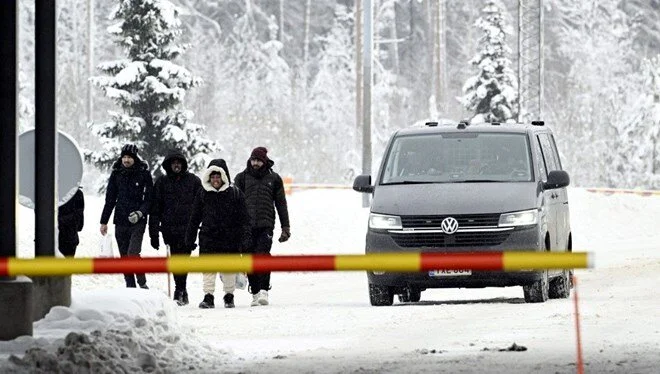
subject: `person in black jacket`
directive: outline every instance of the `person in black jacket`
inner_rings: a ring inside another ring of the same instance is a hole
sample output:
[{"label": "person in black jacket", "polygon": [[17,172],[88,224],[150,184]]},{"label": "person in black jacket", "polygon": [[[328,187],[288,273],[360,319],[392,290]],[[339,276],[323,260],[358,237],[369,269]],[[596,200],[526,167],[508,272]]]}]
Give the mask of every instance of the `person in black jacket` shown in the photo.
[{"label": "person in black jacket", "polygon": [[[122,149],[120,158],[113,165],[106,192],[105,202],[100,221],[100,231],[102,235],[106,235],[108,229],[107,224],[114,208],[115,237],[121,257],[130,256],[140,256],[142,241],[146,226],[153,184],[151,176],[148,170],[148,165],[137,156],[138,148],[132,144],[125,144]],[[124,274],[126,286],[136,288],[136,282],[141,288],[148,289],[145,274],[136,274],[128,273]]]},{"label": "person in black jacket", "polygon": [[[199,177],[187,171],[188,167],[187,161],[182,153],[178,151],[171,151],[162,162],[162,166],[166,174],[158,178],[155,183],[152,195],[151,208],[149,219],[149,231],[151,246],[155,249],[159,249],[159,232],[162,233],[164,244],[169,245],[171,254],[183,254],[190,255],[192,249],[185,245],[185,236],[187,225],[189,221],[195,196],[201,187],[201,182]],[[187,273],[173,275],[175,284],[174,299],[180,307],[189,303],[187,288]]]},{"label": "person in black jacket", "polygon": [[[214,253],[237,254],[242,252],[248,243],[250,232],[248,214],[243,193],[230,184],[231,180],[226,163],[223,159],[215,159],[210,162],[201,179],[203,188],[196,195],[189,223],[186,232],[186,243],[188,248],[193,248],[199,229],[199,241],[200,255]],[[216,273],[203,273],[203,290],[205,294],[203,301],[199,304],[199,308],[215,308],[214,297]],[[234,293],[236,286],[236,273],[222,273],[224,297],[224,306],[229,309],[234,307]]]},{"label": "person in black jacket", "polygon": [[[282,178],[272,170],[274,162],[267,157],[267,148],[257,147],[252,152],[245,170],[236,176],[236,185],[245,195],[251,226],[251,241],[250,253],[270,255],[275,223],[275,208],[277,212],[281,226],[281,234],[278,241],[283,242],[287,241],[291,235],[287,203]],[[252,306],[268,305],[268,291],[270,287],[270,272],[248,274],[249,288],[253,296]]]},{"label": "person in black jacket", "polygon": [[84,211],[85,205],[82,187],[79,187],[72,198],[58,208],[58,250],[66,257],[74,257],[79,243],[79,237],[78,233],[83,229],[84,223]]}]

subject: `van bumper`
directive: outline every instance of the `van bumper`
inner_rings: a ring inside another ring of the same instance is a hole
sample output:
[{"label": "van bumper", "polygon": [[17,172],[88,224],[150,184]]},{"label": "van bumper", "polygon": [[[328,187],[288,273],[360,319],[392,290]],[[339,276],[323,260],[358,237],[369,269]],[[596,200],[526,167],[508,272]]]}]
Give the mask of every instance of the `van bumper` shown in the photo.
[{"label": "van bumper", "polygon": [[[433,288],[475,288],[516,286],[529,285],[540,279],[543,275],[543,271],[517,271],[513,272],[497,271],[472,271],[471,275],[463,276],[440,277],[430,276],[428,272],[405,273],[401,272],[380,272],[376,273],[369,271],[368,276],[369,283],[400,288],[413,287],[422,289]],[[440,248],[432,247],[419,247],[411,248],[398,246],[387,232],[368,231],[366,241],[366,253],[409,252],[428,252],[441,253],[476,252],[528,251],[532,250],[541,251],[544,247],[538,227],[534,227],[512,230],[509,236],[501,244],[494,246],[470,247],[471,248],[453,247]]]}]

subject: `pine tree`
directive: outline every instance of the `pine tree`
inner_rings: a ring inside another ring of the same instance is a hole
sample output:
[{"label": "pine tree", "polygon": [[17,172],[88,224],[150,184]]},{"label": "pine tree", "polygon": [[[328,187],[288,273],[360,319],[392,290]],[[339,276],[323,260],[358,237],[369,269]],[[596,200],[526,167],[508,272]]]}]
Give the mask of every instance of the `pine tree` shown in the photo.
[{"label": "pine tree", "polygon": [[97,67],[107,75],[92,77],[92,82],[101,88],[123,111],[110,113],[112,118],[109,122],[92,125],[92,131],[99,139],[104,149],[86,153],[87,160],[107,171],[119,155],[123,143],[135,143],[138,147],[140,157],[147,162],[153,174],[158,176],[162,173],[159,166],[168,151],[175,148],[183,152],[187,158],[190,171],[195,172],[205,167],[210,154],[219,148],[216,143],[204,137],[205,126],[190,123],[193,113],[180,107],[187,90],[200,84],[202,80],[194,76],[187,69],[172,62],[184,51],[184,47],[173,42],[181,33],[177,10],[168,0],[120,0],[119,4],[112,13],[111,18],[119,22],[107,29],[116,37],[116,43],[126,50],[127,58],[102,63]]},{"label": "pine tree", "polygon": [[504,8],[499,0],[488,0],[482,11],[483,15],[474,24],[483,31],[483,35],[480,39],[480,50],[469,63],[479,68],[479,73],[466,81],[463,87],[464,96],[459,99],[466,109],[475,114],[471,121],[478,122],[511,122],[517,118],[517,104],[518,100],[516,76],[511,68],[510,56],[512,52],[507,43],[507,36],[511,34],[511,30],[504,17]]}]

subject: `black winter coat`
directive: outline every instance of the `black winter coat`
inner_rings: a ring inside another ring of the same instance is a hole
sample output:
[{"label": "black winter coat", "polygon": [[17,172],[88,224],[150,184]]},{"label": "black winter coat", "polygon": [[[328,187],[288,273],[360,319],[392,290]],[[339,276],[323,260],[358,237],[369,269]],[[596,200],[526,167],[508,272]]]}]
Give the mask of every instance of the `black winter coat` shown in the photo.
[{"label": "black winter coat", "polygon": [[248,160],[246,169],[242,172],[236,175],[235,182],[236,186],[245,194],[246,202],[250,218],[250,223],[253,228],[268,228],[273,229],[275,225],[275,207],[277,210],[281,227],[290,227],[287,203],[282,179],[277,173],[272,170],[274,163],[271,159],[268,163],[258,170],[253,170]]},{"label": "black winter coat", "polygon": [[106,192],[105,203],[102,213],[100,223],[107,224],[114,208],[114,215],[113,224],[121,226],[130,226],[131,224],[128,217],[131,212],[139,210],[143,216],[140,222],[146,222],[147,216],[149,212],[149,207],[153,185],[152,179],[146,164],[138,158],[132,167],[126,169],[119,158],[113,166],[113,170],[110,176]]},{"label": "black winter coat", "polygon": [[[200,253],[241,253],[249,245],[250,231],[248,214],[243,193],[238,189],[229,184],[229,174],[225,163],[220,167],[215,159],[202,176],[202,188],[196,195],[191,216],[186,233],[186,246],[192,248],[199,228],[199,243]],[[224,184],[218,191],[210,185],[210,175],[214,172],[220,172]]]},{"label": "black winter coat", "polygon": [[[164,160],[162,165],[167,174],[158,178],[155,183],[153,188],[149,221],[149,234],[151,238],[158,237],[158,232],[162,232],[164,243],[178,249],[185,249],[185,234],[192,210],[195,197],[197,193],[202,187],[200,178],[187,171],[187,162],[181,153],[172,152]],[[173,173],[171,169],[171,162],[175,159],[182,160],[182,170],[178,173]]]},{"label": "black winter coat", "polygon": [[84,196],[81,189],[78,189],[70,200],[58,208],[58,248],[61,253],[66,256],[75,256],[76,249],[79,243],[79,237],[78,232],[82,230],[84,225],[84,211],[85,205],[84,200]]}]

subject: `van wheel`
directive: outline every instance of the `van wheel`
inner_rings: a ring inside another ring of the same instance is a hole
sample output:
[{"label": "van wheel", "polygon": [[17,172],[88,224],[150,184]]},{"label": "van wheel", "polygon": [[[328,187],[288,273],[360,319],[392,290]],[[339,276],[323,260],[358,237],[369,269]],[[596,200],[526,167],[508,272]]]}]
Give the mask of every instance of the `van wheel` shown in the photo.
[{"label": "van wheel", "polygon": [[571,282],[569,277],[570,275],[568,270],[563,270],[561,275],[551,280],[549,284],[549,298],[554,299],[564,298],[568,298],[570,295]]},{"label": "van wheel", "polygon": [[419,302],[421,298],[421,289],[414,287],[408,287],[404,288],[403,293],[399,294],[398,297],[400,302]]},{"label": "van wheel", "polygon": [[388,286],[384,286],[372,284],[369,284],[369,292],[370,302],[372,306],[390,306],[393,304],[393,300],[394,294],[392,288]]},{"label": "van wheel", "polygon": [[524,296],[525,302],[529,303],[533,303],[544,302],[548,300],[549,287],[548,276],[548,272],[546,269],[542,274],[542,278],[530,285],[523,285]]}]

